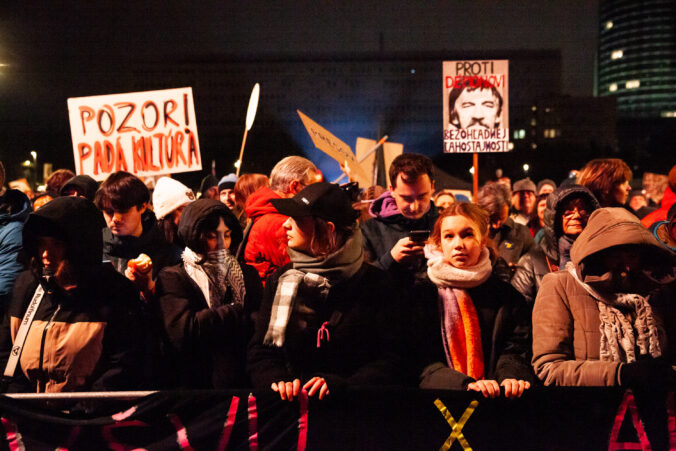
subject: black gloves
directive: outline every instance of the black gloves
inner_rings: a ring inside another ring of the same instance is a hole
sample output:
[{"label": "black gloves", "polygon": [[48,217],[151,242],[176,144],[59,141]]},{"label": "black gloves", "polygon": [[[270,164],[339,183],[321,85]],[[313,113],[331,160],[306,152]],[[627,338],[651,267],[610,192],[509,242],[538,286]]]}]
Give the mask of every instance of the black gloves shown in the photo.
[{"label": "black gloves", "polygon": [[622,364],[619,369],[618,376],[618,381],[621,386],[630,388],[641,387],[667,388],[675,381],[676,373],[667,360],[662,357],[656,358],[647,357],[649,358],[641,358],[635,362]]}]

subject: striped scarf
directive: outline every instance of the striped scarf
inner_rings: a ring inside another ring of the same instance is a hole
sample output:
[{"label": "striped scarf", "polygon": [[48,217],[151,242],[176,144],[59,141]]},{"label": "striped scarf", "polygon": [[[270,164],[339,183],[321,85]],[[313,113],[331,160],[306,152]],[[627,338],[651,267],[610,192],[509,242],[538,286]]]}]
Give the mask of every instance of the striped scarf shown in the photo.
[{"label": "striped scarf", "polygon": [[493,272],[488,249],[484,248],[476,265],[466,268],[455,268],[444,259],[442,251],[434,246],[428,244],[425,248],[425,254],[428,260],[428,277],[437,286],[441,324],[441,333],[448,366],[477,380],[484,378],[484,368],[483,351],[480,328],[477,313],[473,302],[466,289],[478,286],[485,282]]},{"label": "striped scarf", "polygon": [[484,371],[483,351],[479,324],[477,314],[471,298],[465,289],[438,288],[441,323],[441,330],[448,366],[477,380],[483,379]]}]

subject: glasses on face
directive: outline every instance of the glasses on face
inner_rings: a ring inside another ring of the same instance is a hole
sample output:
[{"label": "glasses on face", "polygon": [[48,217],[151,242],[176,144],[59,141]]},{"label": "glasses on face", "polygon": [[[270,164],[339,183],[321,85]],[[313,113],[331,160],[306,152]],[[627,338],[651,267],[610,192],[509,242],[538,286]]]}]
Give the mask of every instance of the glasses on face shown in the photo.
[{"label": "glasses on face", "polygon": [[579,207],[575,206],[565,210],[563,214],[564,217],[572,217],[576,213],[576,211],[579,216],[589,216],[589,212],[583,207]]}]

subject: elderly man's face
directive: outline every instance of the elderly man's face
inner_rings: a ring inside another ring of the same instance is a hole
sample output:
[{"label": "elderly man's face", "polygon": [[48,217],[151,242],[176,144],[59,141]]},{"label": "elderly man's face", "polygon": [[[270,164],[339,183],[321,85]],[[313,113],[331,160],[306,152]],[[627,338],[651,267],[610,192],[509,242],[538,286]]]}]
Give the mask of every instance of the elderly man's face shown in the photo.
[{"label": "elderly man's face", "polygon": [[492,89],[479,89],[471,90],[465,89],[456,100],[455,107],[459,124],[456,124],[462,129],[482,128],[489,129],[495,128],[498,120],[499,100],[493,93]]}]

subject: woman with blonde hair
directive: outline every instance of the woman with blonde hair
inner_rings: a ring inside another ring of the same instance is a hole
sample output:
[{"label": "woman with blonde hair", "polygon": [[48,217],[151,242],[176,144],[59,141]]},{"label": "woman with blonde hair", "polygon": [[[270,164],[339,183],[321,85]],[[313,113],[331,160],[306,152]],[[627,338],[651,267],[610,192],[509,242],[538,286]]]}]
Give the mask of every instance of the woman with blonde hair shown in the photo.
[{"label": "woman with blonde hair", "polygon": [[412,307],[414,345],[421,388],[471,390],[480,392],[486,397],[498,397],[503,388],[506,398],[520,397],[534,379],[528,358],[530,344],[528,310],[522,297],[508,284],[500,280],[494,273],[488,245],[489,214],[477,206],[464,201],[451,205],[443,211],[436,223],[425,250],[428,261],[428,280],[421,281],[416,288],[418,302]]}]

